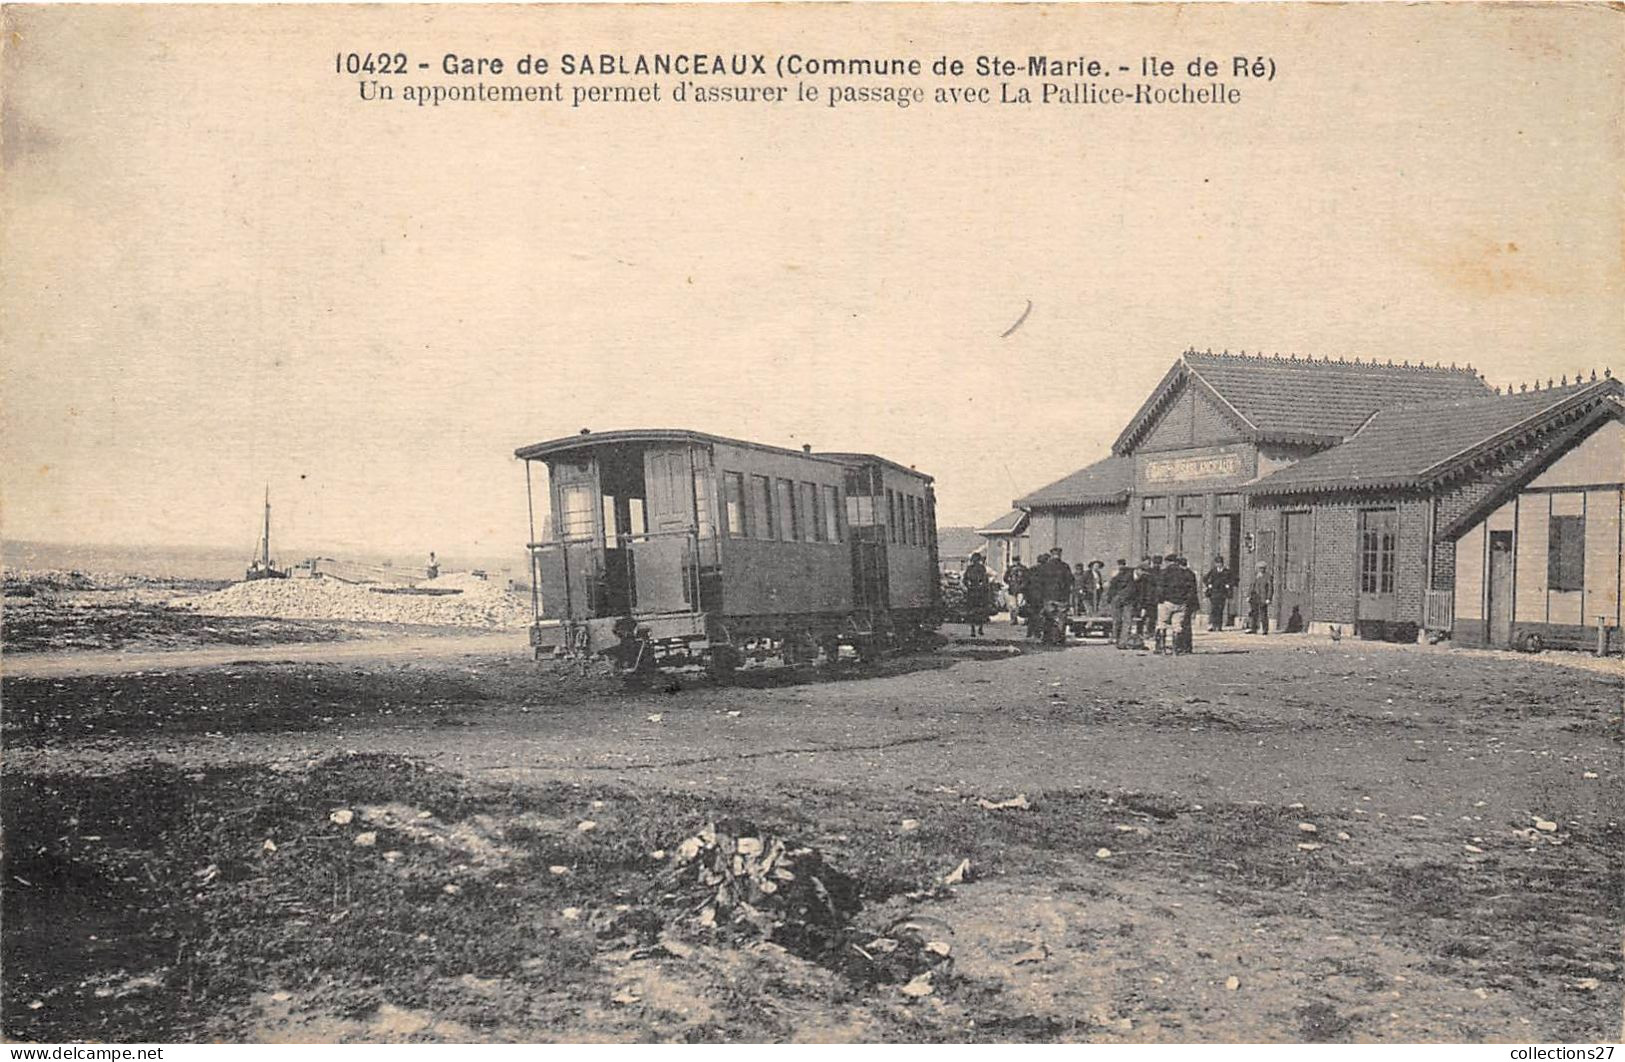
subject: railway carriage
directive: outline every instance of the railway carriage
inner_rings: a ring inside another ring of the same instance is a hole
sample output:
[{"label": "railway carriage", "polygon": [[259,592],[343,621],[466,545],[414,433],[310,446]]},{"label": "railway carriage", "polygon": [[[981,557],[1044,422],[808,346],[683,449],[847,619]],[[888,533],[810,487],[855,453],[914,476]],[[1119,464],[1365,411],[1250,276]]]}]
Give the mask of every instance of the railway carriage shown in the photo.
[{"label": "railway carriage", "polygon": [[[538,655],[617,653],[629,668],[695,663],[726,671],[753,657],[780,657],[788,664],[835,657],[843,643],[867,655],[938,625],[935,508],[931,477],[872,454],[799,451],[683,430],[648,429],[580,434],[519,448],[515,455],[525,461],[532,513],[530,552],[535,617],[530,639]],[[537,490],[533,462],[546,467],[544,535],[536,535]]]}]

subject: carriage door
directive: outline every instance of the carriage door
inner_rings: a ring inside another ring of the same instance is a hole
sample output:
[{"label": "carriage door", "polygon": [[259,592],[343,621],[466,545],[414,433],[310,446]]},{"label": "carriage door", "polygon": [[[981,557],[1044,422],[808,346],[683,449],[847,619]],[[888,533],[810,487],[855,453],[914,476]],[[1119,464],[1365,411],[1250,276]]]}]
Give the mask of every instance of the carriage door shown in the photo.
[{"label": "carriage door", "polygon": [[1283,517],[1282,567],[1278,590],[1278,626],[1284,630],[1294,608],[1298,609],[1305,624],[1310,621],[1310,560],[1312,549],[1312,525],[1310,512],[1288,512]]},{"label": "carriage door", "polygon": [[1362,510],[1359,514],[1357,572],[1357,622],[1392,621],[1395,615],[1395,588],[1398,516],[1397,511],[1390,509]]},{"label": "carriage door", "polygon": [[1509,531],[1491,531],[1489,535],[1488,606],[1488,643],[1494,646],[1507,647],[1511,645],[1513,606],[1513,533]]},{"label": "carriage door", "polygon": [[550,618],[582,619],[602,615],[603,532],[598,522],[597,464],[588,457],[578,462],[564,461],[549,465],[555,546],[541,553],[540,562],[544,615]]},{"label": "carriage door", "polygon": [[693,608],[693,531],[695,527],[694,458],[687,447],[648,449],[644,457],[648,533],[634,540],[633,547],[636,556],[637,598],[641,612],[680,612]]},{"label": "carriage door", "polygon": [[847,519],[851,541],[854,603],[857,608],[882,610],[889,608],[888,560],[886,546],[887,521],[890,517],[881,475],[872,465],[848,470],[846,480]]}]

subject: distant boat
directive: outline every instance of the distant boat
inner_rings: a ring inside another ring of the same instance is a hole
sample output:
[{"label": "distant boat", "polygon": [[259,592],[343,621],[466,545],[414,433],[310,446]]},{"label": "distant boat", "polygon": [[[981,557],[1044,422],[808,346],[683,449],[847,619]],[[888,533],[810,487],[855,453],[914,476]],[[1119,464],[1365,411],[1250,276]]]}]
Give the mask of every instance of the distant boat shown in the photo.
[{"label": "distant boat", "polygon": [[244,578],[248,581],[267,579],[285,579],[289,577],[289,571],[276,568],[271,560],[269,544],[271,507],[269,501],[268,485],[265,496],[263,530],[259,542],[259,555],[254,558],[247,569]]}]

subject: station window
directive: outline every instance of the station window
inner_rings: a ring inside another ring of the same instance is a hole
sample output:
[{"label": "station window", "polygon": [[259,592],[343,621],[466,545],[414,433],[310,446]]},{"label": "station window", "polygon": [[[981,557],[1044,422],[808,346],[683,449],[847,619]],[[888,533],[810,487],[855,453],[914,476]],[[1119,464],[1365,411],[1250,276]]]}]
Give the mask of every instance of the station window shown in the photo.
[{"label": "station window", "polygon": [[889,541],[893,544],[898,543],[898,497],[892,489],[887,488],[885,494],[887,501],[888,533]]},{"label": "station window", "polygon": [[1238,493],[1222,493],[1215,496],[1216,507],[1221,511],[1234,511],[1241,509],[1241,499]]},{"label": "station window", "polygon": [[775,537],[775,527],[773,519],[773,502],[771,481],[769,477],[761,475],[753,475],[751,479],[750,504],[750,527],[753,537],[761,539],[771,539]]},{"label": "station window", "polygon": [[745,492],[743,474],[736,472],[723,472],[724,494],[724,512],[725,530],[728,537],[742,538],[747,536]]},{"label": "station window", "polygon": [[831,486],[823,486],[822,491],[824,502],[825,540],[835,542],[841,542],[840,521],[840,505],[839,494],[836,487]]},{"label": "station window", "polygon": [[1205,511],[1205,495],[1182,495],[1178,496],[1176,504],[1179,511],[1190,513],[1199,513]]},{"label": "station window", "polygon": [[1149,512],[1159,512],[1165,509],[1166,498],[1161,496],[1155,496],[1153,497],[1145,497],[1141,499],[1142,511]]},{"label": "station window", "polygon": [[592,490],[583,484],[561,487],[560,495],[562,536],[567,539],[591,538],[594,534],[592,506]]},{"label": "station window", "polygon": [[1360,592],[1366,594],[1393,594],[1395,587],[1395,561],[1397,546],[1397,513],[1393,510],[1365,510],[1360,512],[1360,531],[1359,580]]},{"label": "station window", "polygon": [[908,498],[908,519],[907,523],[909,544],[916,546],[920,544],[919,499],[911,495]]},{"label": "station window", "polygon": [[801,537],[803,541],[821,541],[823,534],[823,522],[819,507],[818,485],[803,481],[800,486],[799,508]]},{"label": "station window", "polygon": [[785,541],[797,541],[801,536],[796,508],[795,485],[791,479],[776,479],[777,525],[779,537]]},{"label": "station window", "polygon": [[1548,546],[1548,589],[1558,591],[1579,591],[1584,589],[1585,532],[1584,515],[1550,515]]}]

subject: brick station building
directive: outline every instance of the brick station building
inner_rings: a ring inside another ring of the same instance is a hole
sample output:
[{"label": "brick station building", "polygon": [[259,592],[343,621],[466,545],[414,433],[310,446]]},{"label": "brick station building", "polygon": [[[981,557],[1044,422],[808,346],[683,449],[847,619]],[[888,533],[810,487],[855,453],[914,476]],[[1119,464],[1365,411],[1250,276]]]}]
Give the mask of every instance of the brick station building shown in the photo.
[{"label": "brick station building", "polygon": [[[1273,574],[1276,588],[1271,625],[1279,629],[1296,610],[1306,624],[1339,624],[1378,638],[1421,628],[1450,631],[1454,621],[1456,541],[1533,477],[1622,415],[1621,386],[1609,378],[1501,395],[1470,368],[1187,351],[1168,371],[1113,444],[1111,455],[1014,502],[1028,517],[1028,534],[1036,552],[1059,544],[1069,562],[1183,553],[1199,573],[1221,554],[1241,579],[1233,610],[1244,605],[1248,583],[1260,562]],[[1619,624],[1619,544],[1588,546],[1614,572],[1612,597],[1587,597],[1587,607]],[[1625,478],[1625,455],[1604,448],[1584,466],[1600,490]]]}]

